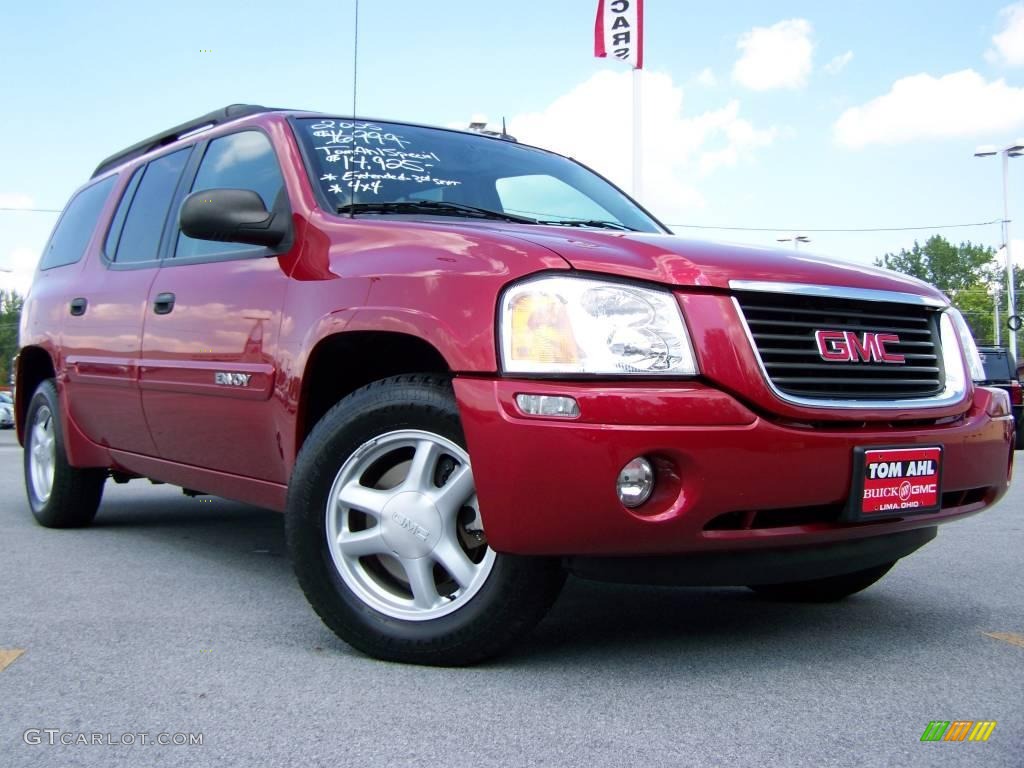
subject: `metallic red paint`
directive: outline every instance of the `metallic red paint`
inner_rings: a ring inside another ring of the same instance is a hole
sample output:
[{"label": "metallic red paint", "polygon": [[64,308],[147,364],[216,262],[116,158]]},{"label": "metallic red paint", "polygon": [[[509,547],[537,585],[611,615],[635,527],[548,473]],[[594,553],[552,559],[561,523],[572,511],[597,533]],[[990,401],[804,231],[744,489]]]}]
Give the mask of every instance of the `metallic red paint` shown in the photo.
[{"label": "metallic red paint", "polygon": [[[602,422],[606,410],[618,410],[625,399],[665,399],[662,387],[607,393],[605,384],[565,383],[547,384],[492,378],[461,378],[455,384],[489,542],[496,550],[528,554],[658,554],[822,543],[931,526],[975,512],[1003,496],[1008,484],[1006,461],[1013,420],[989,418],[986,412],[990,392],[980,387],[963,419],[945,426],[894,427],[886,423],[820,428],[782,425],[769,418],[754,415],[735,400],[726,407],[719,392],[711,401],[725,418],[708,420],[700,386],[684,387],[667,410],[674,416],[668,426],[655,411],[632,410],[633,424]],[[983,503],[868,526],[831,521],[750,530],[703,530],[706,524],[722,513],[844,505],[850,491],[855,446],[909,446],[942,444],[944,450],[943,491],[985,488]],[[638,510],[627,510],[616,498],[615,479],[622,466],[638,455],[658,458],[661,493]],[[580,402],[580,419],[573,421],[527,417],[517,413],[510,401],[519,392],[566,395]]]},{"label": "metallic red paint", "polygon": [[[75,465],[111,467],[280,510],[303,435],[303,385],[314,350],[332,336],[357,331],[383,331],[411,335],[432,345],[452,369],[490,543],[498,550],[533,554],[660,553],[820,543],[930,525],[980,510],[1006,491],[1009,421],[987,417],[983,388],[946,407],[902,410],[808,408],[782,402],[767,387],[729,292],[729,280],[773,280],[898,291],[942,298],[935,290],[908,277],[792,253],[694,242],[673,237],[445,218],[344,218],[320,209],[286,118],[271,113],[234,121],[159,151],[258,125],[267,132],[277,153],[293,213],[294,247],[278,257],[123,271],[109,270],[99,252],[106,225],[98,229],[81,264],[37,274],[24,314],[22,345],[45,350],[57,371],[69,460]],[[495,323],[498,298],[511,281],[542,271],[569,269],[659,284],[675,290],[700,362],[700,381],[626,382],[564,382],[505,379],[499,373]],[[849,490],[853,447],[864,445],[913,445],[943,444],[946,490],[985,488],[983,500],[923,518],[864,525],[823,522],[769,529],[704,531],[704,524],[720,513],[844,503]],[[615,498],[614,477],[625,462],[640,454],[653,456],[660,479],[654,498],[640,510],[628,511]],[[568,394],[580,402],[580,418],[567,422],[526,417],[513,402],[517,392]],[[213,372],[224,369],[253,374],[251,391],[212,387]],[[171,315],[155,316],[150,307],[156,294],[169,291],[180,301]],[[67,302],[81,295],[91,302],[84,318],[69,316]],[[120,186],[147,157],[120,167]],[[359,365],[359,360],[337,360],[337,366]]]}]

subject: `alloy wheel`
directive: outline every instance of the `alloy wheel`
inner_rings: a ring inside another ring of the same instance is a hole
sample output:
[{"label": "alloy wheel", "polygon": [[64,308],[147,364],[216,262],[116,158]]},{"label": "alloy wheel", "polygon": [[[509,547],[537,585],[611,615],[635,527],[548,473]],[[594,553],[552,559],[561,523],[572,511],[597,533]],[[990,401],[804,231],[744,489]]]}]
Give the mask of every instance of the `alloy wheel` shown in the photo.
[{"label": "alloy wheel", "polygon": [[56,440],[53,421],[53,414],[48,406],[44,405],[37,409],[28,436],[29,475],[33,493],[39,503],[45,504],[49,499],[53,488],[56,463]]},{"label": "alloy wheel", "polygon": [[363,603],[393,618],[417,621],[436,619],[462,607],[480,590],[494,565],[495,553],[486,545],[468,453],[461,446],[435,433],[419,430],[399,430],[380,435],[359,447],[339,470],[328,497],[325,524],[328,547],[335,566],[342,579]]}]

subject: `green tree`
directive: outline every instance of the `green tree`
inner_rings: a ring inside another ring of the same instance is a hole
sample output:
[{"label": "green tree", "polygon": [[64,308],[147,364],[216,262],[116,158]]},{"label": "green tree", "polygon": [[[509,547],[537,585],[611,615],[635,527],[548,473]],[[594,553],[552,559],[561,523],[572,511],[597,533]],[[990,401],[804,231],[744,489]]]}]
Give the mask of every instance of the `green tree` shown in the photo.
[{"label": "green tree", "polygon": [[[952,303],[960,310],[971,329],[974,337],[979,344],[986,345],[994,344],[995,339],[994,326],[994,296],[986,286],[973,289],[964,289],[950,296]],[[1002,337],[1001,342],[1006,343],[1006,332],[1005,322],[1001,322]],[[1001,316],[1001,321],[1005,321],[1005,317]]]},{"label": "green tree", "polygon": [[950,295],[959,290],[972,290],[989,282],[994,264],[995,252],[991,247],[965,242],[958,246],[951,243],[940,235],[933,235],[921,246],[916,240],[911,251],[903,249],[897,254],[888,253],[875,261],[876,265],[914,276],[931,284]]},{"label": "green tree", "polygon": [[[938,234],[929,238],[922,247],[916,240],[911,250],[902,249],[898,254],[888,253],[875,261],[875,265],[901,272],[928,282],[943,291],[964,315],[977,341],[982,344],[994,344],[994,308],[996,296],[1000,297],[1001,344],[1006,345],[1009,331],[1006,325],[1005,300],[1005,272],[997,261],[996,252],[991,247],[965,242],[955,245]],[[1015,270],[1015,281],[1018,298],[1024,278],[1021,270]],[[1023,336],[1018,336],[1019,348]]]},{"label": "green tree", "polygon": [[23,297],[13,291],[0,290],[0,386],[7,386],[10,382],[12,358],[17,354],[19,343],[18,337],[21,313],[24,302]]},{"label": "green tree", "polygon": [[[1005,265],[1001,253],[998,262],[994,267],[991,282],[995,288],[995,292],[999,302],[999,313],[1001,329],[1001,344],[1007,347],[1010,331],[1007,325],[1007,300],[1006,287],[1007,283]],[[1016,312],[1017,316],[1024,316],[1024,267],[1015,264],[1014,275],[1014,283]],[[1024,329],[1017,331],[1018,357],[1024,358]]]}]

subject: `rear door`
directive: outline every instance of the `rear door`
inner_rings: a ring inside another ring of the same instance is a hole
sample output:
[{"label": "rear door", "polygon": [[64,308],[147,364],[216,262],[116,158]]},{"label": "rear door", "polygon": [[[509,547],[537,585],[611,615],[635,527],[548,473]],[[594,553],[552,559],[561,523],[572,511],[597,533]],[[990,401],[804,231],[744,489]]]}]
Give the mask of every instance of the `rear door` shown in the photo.
[{"label": "rear door", "polygon": [[[272,402],[277,368],[277,346],[287,281],[279,254],[268,248],[192,239],[181,233],[175,224],[171,246],[150,290],[147,304],[140,385],[145,415],[160,456],[174,462],[282,483],[285,479],[278,427]],[[201,161],[189,189],[193,191],[216,188],[248,189],[259,193],[268,209],[282,202],[286,188],[271,141],[261,130],[247,129],[200,144]]]},{"label": "rear door", "polygon": [[143,325],[149,289],[155,276],[168,213],[192,148],[185,148],[159,157],[136,169],[127,183],[105,236],[97,242],[95,255],[79,275],[68,298],[63,334],[69,389],[69,405],[73,419],[91,440],[107,447],[154,456],[156,451],[143,415],[138,380]]}]

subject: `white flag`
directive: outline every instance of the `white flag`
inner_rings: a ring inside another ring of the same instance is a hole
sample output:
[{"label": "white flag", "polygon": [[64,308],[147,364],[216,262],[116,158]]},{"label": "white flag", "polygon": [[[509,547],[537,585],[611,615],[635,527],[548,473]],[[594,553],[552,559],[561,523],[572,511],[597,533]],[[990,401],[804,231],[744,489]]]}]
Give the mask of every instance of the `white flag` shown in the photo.
[{"label": "white flag", "polygon": [[595,25],[595,37],[594,56],[599,57],[612,57],[630,64],[634,69],[641,69],[643,65],[643,0],[599,0]]}]

